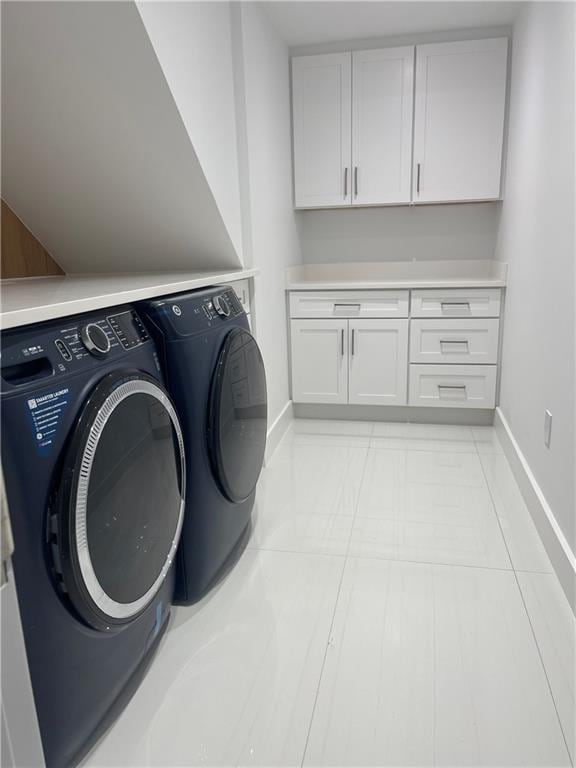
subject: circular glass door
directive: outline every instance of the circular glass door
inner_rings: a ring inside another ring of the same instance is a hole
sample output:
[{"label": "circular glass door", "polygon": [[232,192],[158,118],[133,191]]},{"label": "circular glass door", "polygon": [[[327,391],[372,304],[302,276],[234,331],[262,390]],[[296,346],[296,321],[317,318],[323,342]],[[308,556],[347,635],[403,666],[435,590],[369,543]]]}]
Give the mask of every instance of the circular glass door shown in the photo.
[{"label": "circular glass door", "polygon": [[182,434],[176,413],[168,395],[156,380],[144,374],[115,373],[105,377],[91,395],[80,417],[66,457],[58,508],[52,519],[58,553],[56,564],[66,591],[82,618],[97,629],[107,629],[127,623],[141,613],[151,602],[171,567],[179,539],[183,518],[185,491],[185,466]]},{"label": "circular glass door", "polygon": [[225,496],[231,501],[239,503],[248,498],[255,489],[262,467],[266,443],[267,421],[267,400],[265,370],[260,350],[253,336],[246,330],[235,328],[226,337],[219,356],[212,385],[208,430],[210,456],[214,475]]}]

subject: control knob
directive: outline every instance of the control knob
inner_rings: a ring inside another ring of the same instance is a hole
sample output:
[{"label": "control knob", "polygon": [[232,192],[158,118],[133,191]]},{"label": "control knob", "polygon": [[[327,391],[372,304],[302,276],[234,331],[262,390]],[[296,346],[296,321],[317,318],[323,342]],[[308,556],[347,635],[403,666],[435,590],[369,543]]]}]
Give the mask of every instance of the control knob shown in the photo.
[{"label": "control knob", "polygon": [[230,305],[225,295],[221,295],[219,296],[215,296],[213,300],[213,305],[218,315],[224,318],[230,317],[231,310]]},{"label": "control knob", "polygon": [[84,345],[89,352],[96,357],[104,357],[109,351],[111,346],[109,337],[101,327],[94,323],[90,323],[82,328],[81,333],[81,339]]}]

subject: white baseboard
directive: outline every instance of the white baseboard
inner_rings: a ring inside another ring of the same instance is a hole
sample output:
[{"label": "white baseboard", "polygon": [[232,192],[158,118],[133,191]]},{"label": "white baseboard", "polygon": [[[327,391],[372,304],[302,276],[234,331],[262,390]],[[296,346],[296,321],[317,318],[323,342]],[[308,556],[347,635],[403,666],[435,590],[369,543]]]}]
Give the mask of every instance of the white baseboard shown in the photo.
[{"label": "white baseboard", "polygon": [[483,426],[492,426],[495,412],[491,409],[445,408],[415,406],[359,405],[344,404],[340,405],[328,404],[313,404],[295,403],[293,412],[296,419],[316,419],[403,422]]},{"label": "white baseboard", "polygon": [[552,510],[543,493],[500,408],[496,408],[494,424],[515,477],[541,539],[573,611],[576,615],[576,558],[554,515]]},{"label": "white baseboard", "polygon": [[265,467],[269,462],[280,441],[290,426],[293,419],[293,405],[290,399],[286,404],[278,416],[268,428],[264,463]]}]

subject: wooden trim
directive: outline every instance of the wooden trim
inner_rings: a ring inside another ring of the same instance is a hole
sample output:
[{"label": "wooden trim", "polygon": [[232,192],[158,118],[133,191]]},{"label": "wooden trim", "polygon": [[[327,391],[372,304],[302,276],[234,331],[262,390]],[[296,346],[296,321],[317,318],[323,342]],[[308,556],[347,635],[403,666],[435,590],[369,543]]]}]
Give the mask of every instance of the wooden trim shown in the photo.
[{"label": "wooden trim", "polygon": [[42,245],[2,199],[1,204],[1,249],[0,272],[2,279],[54,275],[62,275],[64,272]]}]

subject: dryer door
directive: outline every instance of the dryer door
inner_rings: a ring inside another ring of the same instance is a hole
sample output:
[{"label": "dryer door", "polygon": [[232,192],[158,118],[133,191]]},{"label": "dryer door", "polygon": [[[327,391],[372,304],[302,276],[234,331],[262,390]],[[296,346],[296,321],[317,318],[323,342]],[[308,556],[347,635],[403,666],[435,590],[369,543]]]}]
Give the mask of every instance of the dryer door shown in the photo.
[{"label": "dryer door", "polygon": [[235,328],[226,337],[221,349],[212,384],[208,426],[209,451],[214,475],[224,495],[232,502],[240,503],[249,497],[254,490],[262,467],[266,443],[267,421],[267,400],[265,370],[261,354],[254,337],[245,329]]},{"label": "dryer door", "polygon": [[120,628],[142,613],[154,598],[171,566],[179,540],[183,517],[185,492],[185,463],[181,428],[170,398],[158,381],[141,372],[123,371],[105,376],[89,397],[77,424],[68,449],[56,506],[50,517],[50,533],[55,573],[80,616],[92,627],[102,630]]}]

